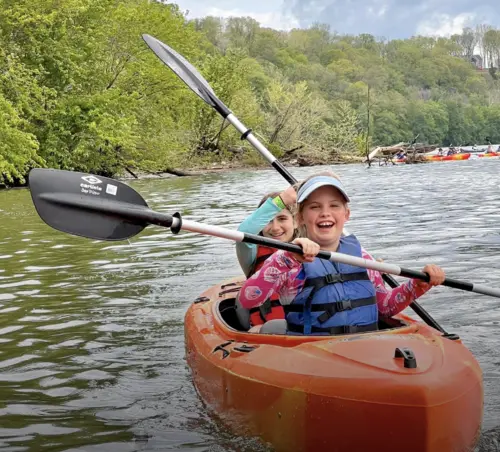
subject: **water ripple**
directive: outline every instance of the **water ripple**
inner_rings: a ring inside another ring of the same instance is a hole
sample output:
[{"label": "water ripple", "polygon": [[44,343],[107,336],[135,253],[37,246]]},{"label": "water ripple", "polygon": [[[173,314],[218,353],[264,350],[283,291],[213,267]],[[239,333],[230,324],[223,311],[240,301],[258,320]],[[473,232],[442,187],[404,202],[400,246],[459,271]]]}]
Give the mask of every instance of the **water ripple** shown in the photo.
[{"label": "water ripple", "polygon": [[[153,450],[228,451],[267,451],[261,443],[232,435],[208,413],[194,390],[185,361],[183,319],[188,305],[201,291],[222,279],[241,274],[232,242],[186,232],[174,235],[162,227],[150,227],[130,241],[118,243],[92,241],[59,233],[49,228],[37,217],[27,190],[0,191],[0,337],[0,375],[2,402],[0,406],[0,450],[72,451],[84,452]],[[372,168],[356,165],[335,167],[352,197],[350,230],[355,233],[366,248],[386,261],[417,269],[432,261],[444,267],[450,277],[500,287],[500,199],[497,182],[500,171],[500,160],[476,161]],[[273,170],[232,172],[195,177],[137,181],[132,183],[153,209],[168,213],[180,211],[185,218],[234,229],[252,211],[265,192],[284,189],[287,185]],[[484,372],[485,392],[484,438],[478,450],[486,450],[500,438],[500,337],[496,332],[500,325],[500,304],[492,298],[439,287],[422,298],[422,304],[450,331],[459,334],[480,362]],[[318,168],[293,169],[298,179],[314,173]]]}]

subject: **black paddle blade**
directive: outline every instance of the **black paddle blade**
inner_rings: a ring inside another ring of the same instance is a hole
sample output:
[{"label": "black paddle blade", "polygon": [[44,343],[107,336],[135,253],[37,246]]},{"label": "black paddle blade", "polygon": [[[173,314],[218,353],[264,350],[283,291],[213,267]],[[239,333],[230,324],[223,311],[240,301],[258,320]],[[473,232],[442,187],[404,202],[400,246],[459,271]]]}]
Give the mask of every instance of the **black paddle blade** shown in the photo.
[{"label": "black paddle blade", "polygon": [[142,231],[148,224],[140,214],[149,210],[145,201],[135,190],[125,184],[110,178],[69,171],[36,168],[31,170],[29,174],[29,186],[33,202],[39,215],[45,223],[57,230],[79,236],[95,239],[112,241],[128,239]]},{"label": "black paddle blade", "polygon": [[225,119],[231,112],[217,97],[209,84],[197,70],[197,69],[188,62],[185,58],[170,47],[157,39],[147,34],[143,34],[142,37],[146,43],[161,61],[171,69],[189,88],[209,105],[218,111]]}]

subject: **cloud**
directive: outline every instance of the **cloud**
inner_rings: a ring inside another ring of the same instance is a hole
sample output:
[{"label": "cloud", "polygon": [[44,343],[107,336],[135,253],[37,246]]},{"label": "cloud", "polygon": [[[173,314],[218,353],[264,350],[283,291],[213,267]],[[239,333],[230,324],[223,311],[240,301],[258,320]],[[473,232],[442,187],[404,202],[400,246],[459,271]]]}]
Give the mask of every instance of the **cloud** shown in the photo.
[{"label": "cloud", "polygon": [[498,0],[251,0],[174,0],[184,11],[189,10],[189,18],[211,15],[224,17],[239,16],[247,16],[255,18],[262,26],[285,30],[301,27],[306,28],[316,22],[330,24],[331,30],[344,34],[353,34],[368,33],[377,37],[394,38],[404,38],[418,34],[436,36],[445,36],[460,32],[463,27],[481,23],[500,24],[500,9],[497,5]]},{"label": "cloud", "polygon": [[196,18],[208,16],[225,17],[251,17],[258,21],[264,27],[269,27],[282,30],[289,30],[300,26],[299,20],[290,12],[286,12],[282,6],[282,0],[255,0],[250,3],[245,0],[212,0],[209,2],[205,0],[178,0],[176,2],[183,11],[189,10],[188,18]]},{"label": "cloud", "polygon": [[417,26],[416,30],[417,34],[429,36],[450,36],[454,34],[460,34],[465,27],[474,23],[475,13],[462,13],[453,18],[447,14],[437,14],[428,19],[421,21]]},{"label": "cloud", "polygon": [[478,23],[500,23],[500,10],[497,6],[497,0],[319,0],[283,0],[284,11],[296,17],[302,27],[306,27],[315,22],[328,23],[331,29],[343,34],[352,34],[369,33],[377,37],[396,38],[403,38],[418,34],[442,36],[460,32],[464,26],[469,26]]},{"label": "cloud", "polygon": [[226,10],[215,7],[207,8],[207,15],[226,18],[229,17],[251,17],[258,21],[263,27],[269,27],[282,30],[289,30],[293,28],[298,28],[300,24],[297,18],[290,14],[283,14],[278,11],[260,12],[247,11],[239,9],[230,9]]}]

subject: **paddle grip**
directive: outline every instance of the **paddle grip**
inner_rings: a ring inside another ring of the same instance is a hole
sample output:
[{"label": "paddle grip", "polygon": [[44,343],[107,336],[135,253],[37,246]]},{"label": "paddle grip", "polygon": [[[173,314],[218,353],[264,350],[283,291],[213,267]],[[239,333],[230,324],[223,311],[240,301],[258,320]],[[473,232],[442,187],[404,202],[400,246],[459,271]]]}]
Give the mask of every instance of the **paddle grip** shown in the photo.
[{"label": "paddle grip", "polygon": [[[430,282],[430,276],[426,273],[405,268],[401,268],[400,276],[414,279],[418,279],[426,282]],[[467,291],[472,291],[473,287],[473,284],[466,282],[456,280],[449,278],[445,278],[444,282],[440,285]]]},{"label": "paddle grip", "polygon": [[274,160],[271,164],[291,185],[297,183],[297,179],[285,168],[279,160]]},{"label": "paddle grip", "polygon": [[173,215],[157,212],[147,208],[141,211],[136,208],[136,212],[129,212],[137,218],[139,218],[150,224],[152,224],[169,228],[177,227],[177,221],[181,220],[175,220]]},{"label": "paddle grip", "polygon": [[475,284],[468,282],[446,278],[443,285],[454,288],[466,291],[469,291],[481,294],[500,298],[500,289],[484,286],[479,284]]},{"label": "paddle grip", "polygon": [[[462,290],[467,291],[473,291],[473,284],[449,278],[445,278],[445,279],[442,285],[445,286]],[[405,268],[401,268],[400,276],[421,280],[429,283],[430,279],[429,274],[422,272],[413,270]]]},{"label": "paddle grip", "polygon": [[[446,278],[442,284],[444,286],[457,289],[496,297],[500,298],[500,289],[493,288],[472,283],[464,281],[457,280],[450,278]],[[419,279],[427,282],[431,281],[430,280],[429,274],[404,268],[401,268],[400,276],[416,279]]]},{"label": "paddle grip", "polygon": [[225,119],[231,114],[231,110],[219,99],[217,97],[207,90],[205,90],[205,94],[212,100],[213,104],[213,108]]},{"label": "paddle grip", "polygon": [[430,278],[428,274],[423,272],[418,271],[405,268],[401,267],[400,270],[400,276],[402,276],[408,278],[416,279],[428,282],[430,281]]}]

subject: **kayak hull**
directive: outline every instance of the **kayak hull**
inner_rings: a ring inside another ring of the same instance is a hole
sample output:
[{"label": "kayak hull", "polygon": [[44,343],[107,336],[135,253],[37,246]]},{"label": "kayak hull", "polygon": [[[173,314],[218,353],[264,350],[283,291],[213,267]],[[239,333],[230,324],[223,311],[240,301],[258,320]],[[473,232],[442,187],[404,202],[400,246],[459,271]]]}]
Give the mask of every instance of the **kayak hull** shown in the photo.
[{"label": "kayak hull", "polygon": [[[311,337],[249,334],[231,327],[231,301],[242,281],[233,280],[213,287],[202,294],[200,302],[192,304],[186,313],[185,326],[186,354],[196,388],[208,407],[238,435],[258,436],[278,451],[364,451],[368,450],[447,451],[471,451],[479,434],[482,417],[483,395],[481,370],[473,356],[460,342],[443,338],[435,330],[405,316],[398,316],[397,327],[356,335],[325,337]],[[411,350],[416,358],[417,368],[405,368],[404,358],[395,358],[395,348]]]}]

